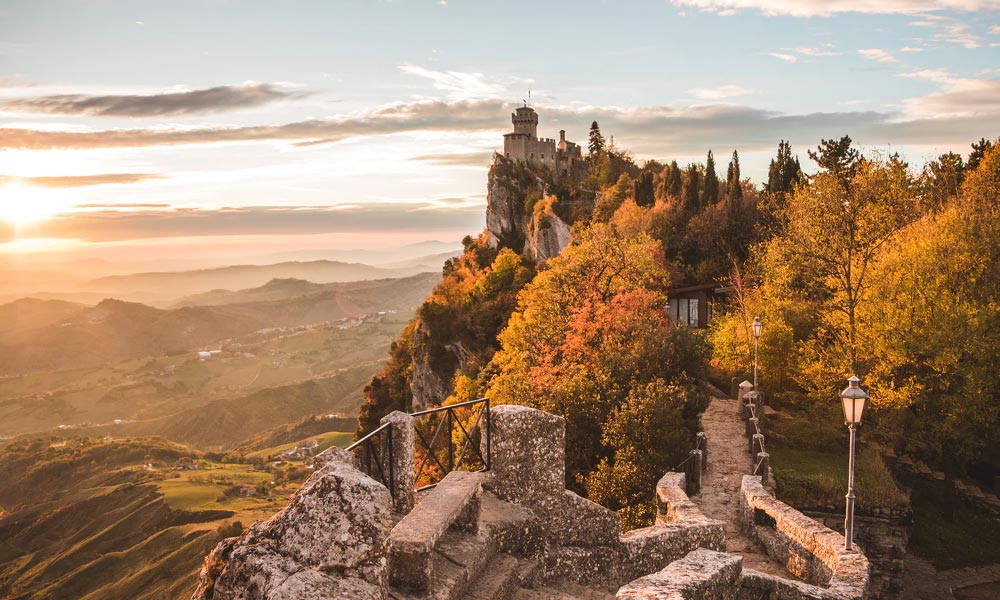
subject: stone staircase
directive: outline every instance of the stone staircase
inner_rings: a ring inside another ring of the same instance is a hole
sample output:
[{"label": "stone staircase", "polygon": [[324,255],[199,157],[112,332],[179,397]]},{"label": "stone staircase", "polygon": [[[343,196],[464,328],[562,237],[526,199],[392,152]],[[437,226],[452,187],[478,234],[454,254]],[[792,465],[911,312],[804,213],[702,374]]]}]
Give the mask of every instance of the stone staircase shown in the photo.
[{"label": "stone staircase", "polygon": [[543,566],[537,557],[544,544],[535,516],[530,510],[501,500],[482,490],[482,473],[453,472],[419,501],[412,511],[397,522],[389,536],[390,598],[394,600],[564,600],[568,599],[601,600],[614,599],[613,593],[591,589],[571,582],[541,585]]}]

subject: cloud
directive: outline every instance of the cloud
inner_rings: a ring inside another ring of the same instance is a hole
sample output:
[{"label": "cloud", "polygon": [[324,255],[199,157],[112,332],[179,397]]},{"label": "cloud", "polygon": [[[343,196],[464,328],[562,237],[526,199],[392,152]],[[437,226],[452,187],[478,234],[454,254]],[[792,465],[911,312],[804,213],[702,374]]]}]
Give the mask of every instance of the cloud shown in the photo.
[{"label": "cloud", "polygon": [[489,168],[492,152],[468,152],[466,153],[443,153],[414,156],[409,160],[430,163],[443,166],[464,167],[475,167],[484,169]]},{"label": "cloud", "polygon": [[8,181],[18,181],[39,187],[56,188],[70,188],[99,185],[120,184],[129,184],[145,181],[165,178],[163,174],[147,173],[116,173],[112,174],[106,174],[71,176],[19,177],[0,175],[0,186]]},{"label": "cloud", "polygon": [[13,241],[19,237],[70,238],[93,242],[102,242],[197,236],[255,235],[294,235],[379,232],[406,232],[436,230],[477,231],[483,227],[483,201],[481,197],[461,204],[452,198],[444,198],[438,203],[431,201],[419,204],[385,203],[338,207],[292,206],[256,206],[210,210],[204,209],[98,210],[68,213],[22,227],[19,232],[8,224],[0,223],[0,243]]},{"label": "cloud", "polygon": [[871,48],[869,49],[860,49],[857,51],[860,55],[869,60],[888,63],[897,62],[897,59],[884,49]]},{"label": "cloud", "polygon": [[943,10],[973,12],[988,9],[1000,9],[1000,0],[671,0],[675,6],[696,8],[702,11],[718,13],[725,11],[729,14],[738,9],[756,10],[767,15],[782,15],[800,17],[828,16],[841,13],[894,14],[919,14]]},{"label": "cloud", "polygon": [[300,98],[306,96],[307,92],[272,83],[249,83],[236,86],[220,86],[207,89],[147,95],[95,95],[67,94],[8,99],[0,101],[0,109],[24,112],[112,117],[157,117],[190,115],[233,110],[258,106],[281,100]]},{"label": "cloud", "polygon": [[430,80],[435,89],[446,92],[448,99],[454,101],[459,100],[482,99],[508,96],[512,93],[511,86],[517,85],[516,94],[525,95],[532,80],[518,77],[509,77],[487,76],[481,73],[472,72],[446,71],[435,70],[411,64],[405,64],[398,67],[403,73],[420,77]]},{"label": "cloud", "polygon": [[937,15],[924,15],[922,19],[910,22],[910,26],[931,28],[937,30],[931,35],[932,40],[941,43],[960,45],[967,48],[977,48],[984,45],[984,39],[972,32],[970,26],[966,23],[953,18]]},{"label": "cloud", "polygon": [[[539,105],[542,132],[567,131],[569,140],[583,141],[591,121],[598,121],[606,136],[613,134],[620,143],[641,157],[662,158],[702,154],[709,148],[738,148],[742,150],[771,150],[778,139],[790,139],[794,143],[813,145],[820,139],[848,133],[862,144],[874,145],[907,143],[916,144],[965,143],[984,136],[984,118],[969,116],[973,91],[971,85],[960,89],[944,88],[927,97],[910,99],[906,111],[854,111],[791,114],[731,104],[703,104],[684,106],[641,106]],[[21,129],[0,130],[0,148],[46,149],[51,148],[89,148],[272,141],[330,143],[354,137],[398,134],[411,132],[490,133],[497,141],[482,149],[484,153],[501,142],[501,134],[509,128],[510,105],[498,99],[453,102],[425,101],[398,104],[326,120],[307,121],[274,126],[174,130],[40,131]],[[426,162],[445,161],[443,155],[425,155]],[[479,160],[462,155],[454,164]],[[958,97],[940,95],[958,93]]]},{"label": "cloud", "polygon": [[818,48],[801,47],[795,48],[795,52],[804,56],[816,57],[835,56],[841,55],[840,52],[830,50],[826,48]]},{"label": "cloud", "polygon": [[770,52],[768,55],[790,63],[796,63],[800,61],[799,57],[790,54],[784,53]]},{"label": "cloud", "polygon": [[995,35],[1000,35],[1000,25],[994,25],[994,26],[990,28],[989,33]]},{"label": "cloud", "polygon": [[921,52],[924,50],[921,48],[906,46],[905,46],[900,48],[899,49],[900,52],[909,53],[914,53]]},{"label": "cloud", "polygon": [[298,141],[307,144],[330,143],[358,136],[381,135],[427,130],[464,132],[495,129],[502,125],[509,106],[501,100],[488,100],[447,102],[438,100],[400,103],[323,120],[300,121],[281,125],[177,128],[144,128],[85,131],[55,131],[12,128],[0,129],[0,149],[23,149],[28,150],[168,146],[174,145],[272,141]]},{"label": "cloud", "polygon": [[1000,120],[1000,79],[992,78],[979,79],[957,77],[942,69],[918,71],[899,75],[908,78],[921,79],[938,83],[941,87],[940,91],[925,96],[903,100],[903,105],[908,115],[933,119],[954,118],[979,118],[984,122]]},{"label": "cloud", "polygon": [[713,100],[743,96],[757,93],[757,90],[750,89],[737,85],[728,84],[719,86],[714,88],[696,88],[688,91],[696,97],[700,99]]}]

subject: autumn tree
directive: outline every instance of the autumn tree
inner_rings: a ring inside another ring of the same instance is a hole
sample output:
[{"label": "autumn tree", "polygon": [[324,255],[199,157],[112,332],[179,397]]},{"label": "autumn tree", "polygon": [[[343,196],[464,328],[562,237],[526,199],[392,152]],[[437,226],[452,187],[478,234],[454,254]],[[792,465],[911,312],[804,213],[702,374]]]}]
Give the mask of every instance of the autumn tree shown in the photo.
[{"label": "autumn tree", "polygon": [[700,203],[700,193],[701,177],[697,164],[690,163],[685,170],[683,180],[681,198],[682,202],[681,206],[683,211],[691,213],[695,212],[699,209]]},{"label": "autumn tree", "polygon": [[967,162],[967,166],[970,171],[974,171],[977,169],[980,162],[988,151],[994,146],[993,142],[982,137],[981,140],[972,144],[972,151],[969,156]]},{"label": "autumn tree", "polygon": [[667,168],[664,179],[664,183],[666,194],[671,197],[676,198],[680,197],[682,189],[682,175],[680,167],[674,159]]},{"label": "autumn tree", "polygon": [[[769,245],[771,280],[782,282],[786,292],[815,303],[814,308],[821,317],[821,335],[813,339],[812,357],[829,368],[865,375],[859,360],[858,343],[858,306],[868,298],[873,277],[872,264],[885,244],[903,227],[913,220],[916,213],[916,190],[906,165],[893,156],[888,159],[854,159],[856,151],[839,143],[823,142],[817,156],[827,168],[813,177],[809,185],[796,188],[787,210],[788,221],[785,234],[772,240]],[[829,353],[831,343],[838,349],[838,353]],[[849,171],[851,180],[845,184],[845,176]]]},{"label": "autumn tree", "polygon": [[[697,382],[705,381],[706,346],[689,328],[672,326],[663,308],[670,279],[659,244],[645,233],[625,236],[612,224],[596,224],[581,232],[576,242],[552,261],[519,296],[518,306],[501,336],[502,349],[495,355],[491,369],[496,372],[486,392],[496,402],[529,405],[566,418],[567,486],[601,499],[605,504],[621,510],[630,527],[649,522],[655,478],[682,458],[691,442],[694,418],[707,400]],[[657,441],[656,451],[638,456],[628,448],[649,448],[640,424],[649,419],[659,420],[658,431],[671,430]],[[635,499],[640,497],[646,508],[639,511]]]}]

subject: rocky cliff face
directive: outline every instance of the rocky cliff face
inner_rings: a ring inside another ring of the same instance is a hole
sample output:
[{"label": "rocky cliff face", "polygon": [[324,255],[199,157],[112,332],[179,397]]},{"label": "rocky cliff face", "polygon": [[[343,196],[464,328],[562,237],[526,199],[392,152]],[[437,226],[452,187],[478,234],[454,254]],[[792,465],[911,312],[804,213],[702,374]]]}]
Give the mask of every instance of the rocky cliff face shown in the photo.
[{"label": "rocky cliff face", "polygon": [[502,243],[539,262],[543,262],[557,255],[570,241],[570,227],[551,210],[552,200],[544,198],[545,185],[541,178],[525,168],[500,155],[495,155],[488,183],[487,206],[487,229],[489,244],[494,247]]}]

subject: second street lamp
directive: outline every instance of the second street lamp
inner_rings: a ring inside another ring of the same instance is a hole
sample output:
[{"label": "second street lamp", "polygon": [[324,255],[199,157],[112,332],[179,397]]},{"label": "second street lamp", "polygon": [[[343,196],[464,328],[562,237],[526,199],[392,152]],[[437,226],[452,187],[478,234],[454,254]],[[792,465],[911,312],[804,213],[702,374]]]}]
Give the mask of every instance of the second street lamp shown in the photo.
[{"label": "second street lamp", "polygon": [[855,504],[854,484],[856,427],[861,423],[862,414],[869,395],[859,386],[860,380],[857,376],[849,377],[849,387],[840,392],[844,413],[845,421],[848,426],[850,435],[849,456],[848,491],[846,497],[845,524],[845,550],[852,550],[853,540],[854,502]]},{"label": "second street lamp", "polygon": [[754,365],[754,372],[753,391],[758,391],[757,385],[758,383],[758,355],[759,341],[762,331],[763,325],[759,317],[755,316],[751,327],[755,342]]}]

